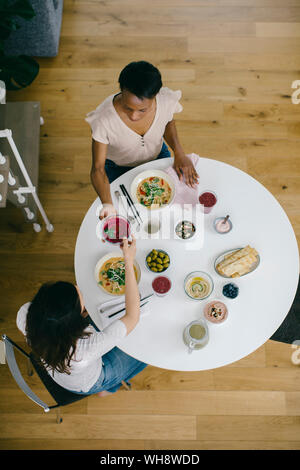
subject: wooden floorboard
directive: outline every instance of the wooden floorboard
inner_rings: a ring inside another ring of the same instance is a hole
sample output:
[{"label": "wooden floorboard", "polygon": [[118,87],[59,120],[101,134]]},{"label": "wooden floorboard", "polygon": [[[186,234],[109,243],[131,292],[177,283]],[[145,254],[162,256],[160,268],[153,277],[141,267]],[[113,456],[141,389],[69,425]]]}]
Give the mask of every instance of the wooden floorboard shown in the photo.
[{"label": "wooden floorboard", "polygon": [[[299,245],[300,237],[300,105],[291,104],[292,82],[300,79],[300,6],[298,0],[166,0],[114,0],[107,2],[76,0],[65,0],[59,54],[54,58],[39,58],[40,71],[35,81],[26,89],[7,93],[7,101],[39,100],[45,123],[41,128],[39,183],[40,198],[55,229],[53,233],[33,232],[31,224],[25,223],[19,210],[10,205],[0,213],[0,330],[24,345],[24,340],[16,328],[15,319],[18,307],[32,298],[41,283],[56,279],[74,282],[74,250],[78,231],[83,217],[95,197],[89,176],[91,157],[90,129],[83,117],[109,95],[119,90],[117,82],[119,71],[132,60],[149,60],[161,70],[164,85],[182,91],[183,112],[176,116],[178,132],[185,151],[231,164],[247,172],[263,184],[274,195],[285,210],[293,226]],[[93,396],[65,408],[63,424],[56,424],[54,411],[46,414],[25,397],[12,379],[6,365],[0,365],[0,449],[26,450],[56,449],[60,450],[169,449],[300,449],[300,369],[292,360],[293,349],[290,345],[269,340],[256,351],[236,363],[218,369],[199,372],[176,372],[149,366],[133,380],[133,392],[120,391],[115,395],[101,399]],[[28,380],[35,392],[46,396],[38,378],[34,376]]]}]

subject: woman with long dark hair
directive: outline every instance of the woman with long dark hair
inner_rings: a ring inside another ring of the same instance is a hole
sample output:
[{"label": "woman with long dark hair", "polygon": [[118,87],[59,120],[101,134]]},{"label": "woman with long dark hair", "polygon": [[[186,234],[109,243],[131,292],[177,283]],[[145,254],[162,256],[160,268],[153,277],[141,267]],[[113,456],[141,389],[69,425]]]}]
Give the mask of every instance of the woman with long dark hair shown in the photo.
[{"label": "woman with long dark hair", "polygon": [[61,281],[43,284],[32,301],[22,306],[17,315],[17,326],[24,335],[35,356],[44,366],[53,379],[64,388],[79,394],[93,394],[97,393],[101,396],[115,392],[121,387],[122,382],[126,382],[147,366],[143,363],[122,352],[117,346],[118,342],[133,330],[139,320],[140,312],[139,294],[133,266],[136,250],[136,243],[134,237],[131,246],[125,238],[122,247],[125,264],[126,287],[125,294],[126,313],[121,319],[114,322],[100,332],[96,331],[89,323],[88,313],[85,309],[83,297],[78,287],[70,283]]}]

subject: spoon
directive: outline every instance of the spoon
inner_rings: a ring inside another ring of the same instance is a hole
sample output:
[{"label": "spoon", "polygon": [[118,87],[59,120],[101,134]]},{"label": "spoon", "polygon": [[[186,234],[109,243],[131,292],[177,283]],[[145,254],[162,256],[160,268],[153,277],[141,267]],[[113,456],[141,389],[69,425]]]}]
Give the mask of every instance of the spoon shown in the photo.
[{"label": "spoon", "polygon": [[[126,216],[131,224],[135,224],[137,221],[133,216],[128,215],[127,209],[124,204],[120,193],[117,189],[115,192],[116,197],[120,200],[120,201],[126,213]],[[138,224],[136,228],[136,232],[139,232],[141,227],[140,223],[138,222]]]},{"label": "spoon", "polygon": [[130,223],[135,222],[135,218],[127,214],[127,209],[124,204],[121,196],[119,191],[117,190],[116,189],[115,194],[117,198],[118,199],[119,199],[126,213],[126,216],[130,222]]}]

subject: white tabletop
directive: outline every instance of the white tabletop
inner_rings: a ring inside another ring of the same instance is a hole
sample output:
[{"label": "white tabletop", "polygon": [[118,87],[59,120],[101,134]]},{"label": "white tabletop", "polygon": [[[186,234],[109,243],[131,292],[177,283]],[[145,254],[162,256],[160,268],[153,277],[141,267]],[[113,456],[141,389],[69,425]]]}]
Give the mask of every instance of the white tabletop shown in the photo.
[{"label": "white tabletop", "polygon": [[[165,273],[172,279],[173,287],[170,293],[164,297],[153,297],[148,315],[143,316],[135,329],[118,345],[124,352],[151,365],[167,369],[185,371],[196,371],[216,368],[237,361],[253,352],[269,339],[283,321],[289,310],[295,297],[299,275],[299,254],[295,234],[287,216],[278,202],[266,188],[246,173],[230,165],[212,159],[200,158],[197,167],[200,178],[198,192],[208,189],[212,190],[218,195],[218,201],[211,213],[204,215],[204,243],[187,250],[188,243],[178,240],[138,240],[136,258],[141,268],[140,293],[149,292],[156,273],[149,272],[145,266],[145,256],[153,248],[163,248],[170,254],[171,265]],[[112,298],[99,288],[94,278],[94,269],[98,260],[107,253],[118,249],[107,243],[103,244],[96,236],[98,197],[86,213],[78,234],[75,252],[75,273],[77,283],[83,295],[86,307],[93,321],[99,325],[97,305]],[[221,277],[214,271],[214,259],[224,251],[251,245],[259,252],[261,260],[259,267],[252,273],[232,281],[240,287],[237,299],[227,299],[222,294],[223,285],[231,281]],[[216,299],[222,300],[230,310],[227,320],[221,324],[208,323],[210,339],[208,344],[202,349],[189,354],[182,338],[183,329],[189,322],[202,317],[204,303]],[[210,274],[214,282],[214,290],[208,299],[199,302],[188,298],[184,291],[183,282],[186,275],[194,270],[201,270]],[[132,180],[140,172],[150,168],[163,169],[171,165],[172,159],[160,159],[132,169],[111,184],[112,195],[122,182],[129,192]],[[224,236],[214,232],[213,223],[215,217],[228,215],[232,218],[233,230]]]}]

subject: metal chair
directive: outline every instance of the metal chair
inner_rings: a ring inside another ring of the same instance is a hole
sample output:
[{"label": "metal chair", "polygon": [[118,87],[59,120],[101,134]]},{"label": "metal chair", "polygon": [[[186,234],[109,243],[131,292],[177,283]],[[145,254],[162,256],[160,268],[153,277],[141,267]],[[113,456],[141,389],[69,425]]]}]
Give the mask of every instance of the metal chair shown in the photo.
[{"label": "metal chair", "polygon": [[[59,385],[53,380],[44,367],[35,360],[32,353],[29,354],[4,334],[2,336],[5,346],[5,353],[7,362],[12,375],[15,380],[21,389],[27,396],[29,398],[38,405],[42,407],[45,412],[48,412],[52,409],[56,409],[57,418],[56,419],[57,423],[61,423],[63,420],[60,415],[60,407],[70,404],[83,399],[90,395],[81,395],[70,392]],[[25,381],[18,366],[15,355],[15,349],[22,353],[28,360],[28,374],[29,376],[33,375],[33,370],[35,370],[47,390],[55,401],[57,404],[49,406],[44,402],[33,392]]]}]

